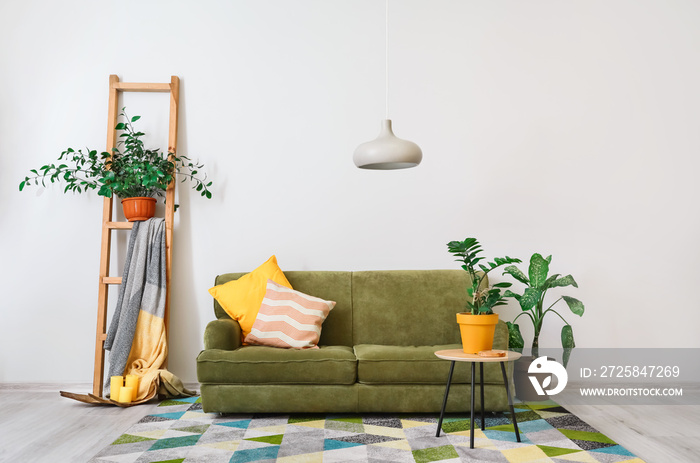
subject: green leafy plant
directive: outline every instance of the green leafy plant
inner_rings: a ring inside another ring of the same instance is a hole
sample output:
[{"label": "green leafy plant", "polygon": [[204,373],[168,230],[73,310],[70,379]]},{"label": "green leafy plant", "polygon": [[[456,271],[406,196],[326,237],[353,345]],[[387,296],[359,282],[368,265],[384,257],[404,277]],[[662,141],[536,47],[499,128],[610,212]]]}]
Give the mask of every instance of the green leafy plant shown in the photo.
[{"label": "green leafy plant", "polygon": [[468,295],[471,297],[471,301],[467,301],[466,310],[473,315],[484,314],[492,314],[494,307],[506,304],[505,298],[509,297],[508,292],[501,293],[502,289],[508,288],[513,285],[509,282],[497,283],[489,287],[486,283],[489,272],[504,265],[523,262],[519,259],[509,257],[495,258],[493,262],[479,263],[485,258],[478,256],[482,251],[481,247],[476,238],[468,238],[463,241],[452,241],[447,244],[448,251],[455,256],[457,261],[463,263],[462,268],[469,273],[471,280],[471,286],[467,288]]},{"label": "green leafy plant", "polygon": [[575,298],[568,296],[561,296],[545,309],[545,298],[548,290],[558,287],[574,286],[578,289],[578,285],[571,275],[562,276],[558,274],[548,275],[552,256],[544,258],[536,252],[531,257],[527,276],[515,266],[509,266],[505,268],[503,274],[509,274],[518,281],[528,286],[522,294],[516,294],[508,290],[505,295],[513,297],[519,302],[522,312],[511,322],[507,322],[509,333],[509,347],[521,351],[524,346],[524,341],[519,326],[515,321],[522,316],[528,317],[534,325],[534,335],[532,345],[532,355],[539,358],[539,338],[543,325],[544,317],[551,312],[559,316],[565,323],[561,332],[561,339],[564,350],[564,359],[565,365],[572,350],[575,346],[572,327],[561,314],[552,308],[562,299],[574,314],[582,316],[584,312],[584,306],[582,302]]},{"label": "green leafy plant", "polygon": [[145,149],[142,138],[145,134],[135,129],[133,123],[139,120],[140,116],[128,118],[124,107],[119,115],[125,119],[116,125],[116,130],[121,132],[119,141],[111,153],[87,149],[85,151],[69,148],[62,152],[58,159],[59,164],[47,164],[37,169],[31,169],[32,176],[27,176],[19,185],[19,191],[32,184],[46,187],[47,182],[62,182],[66,184],[64,193],[69,191],[81,193],[96,189],[98,195],[106,197],[118,196],[122,198],[163,196],[168,184],[174,179],[176,174],[182,177],[182,181],[189,179],[194,183],[193,188],[207,198],[211,198],[210,188],[212,181],[207,182],[206,174],[202,175],[198,172],[204,165],[193,163],[187,156],[176,156],[172,153],[164,154],[158,149]]}]

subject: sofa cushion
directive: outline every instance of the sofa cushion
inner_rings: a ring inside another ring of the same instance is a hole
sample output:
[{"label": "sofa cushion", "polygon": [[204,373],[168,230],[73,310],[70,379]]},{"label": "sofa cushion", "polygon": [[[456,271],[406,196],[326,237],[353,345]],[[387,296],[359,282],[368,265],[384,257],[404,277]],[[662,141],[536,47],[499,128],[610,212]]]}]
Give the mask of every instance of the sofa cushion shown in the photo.
[{"label": "sofa cushion", "polygon": [[322,346],[318,349],[282,349],[264,346],[244,346],[233,351],[212,349],[202,351],[197,358],[197,374],[199,383],[240,384],[353,384],[356,380],[356,358],[351,347],[343,346]]},{"label": "sofa cushion", "polygon": [[[358,381],[363,384],[445,384],[449,371],[450,362],[437,357],[433,354],[438,350],[453,349],[461,349],[461,345],[457,344],[430,346],[406,346],[372,345],[363,344],[355,346],[355,354],[358,360]],[[484,364],[484,384],[503,384],[502,374],[498,363]],[[470,363],[464,362],[457,362],[453,375],[452,383],[470,383]],[[477,364],[475,381],[480,381],[479,368]]]}]

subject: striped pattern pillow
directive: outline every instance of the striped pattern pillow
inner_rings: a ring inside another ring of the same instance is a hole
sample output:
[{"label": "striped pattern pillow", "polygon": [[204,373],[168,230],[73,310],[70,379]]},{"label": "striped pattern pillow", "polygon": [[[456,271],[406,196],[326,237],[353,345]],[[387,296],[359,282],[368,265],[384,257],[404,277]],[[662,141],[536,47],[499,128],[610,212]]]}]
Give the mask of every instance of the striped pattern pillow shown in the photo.
[{"label": "striped pattern pillow", "polygon": [[305,294],[278,284],[268,279],[265,296],[250,333],[245,337],[244,342],[250,344],[286,348],[316,348],[320,338],[322,324],[336,303]]}]

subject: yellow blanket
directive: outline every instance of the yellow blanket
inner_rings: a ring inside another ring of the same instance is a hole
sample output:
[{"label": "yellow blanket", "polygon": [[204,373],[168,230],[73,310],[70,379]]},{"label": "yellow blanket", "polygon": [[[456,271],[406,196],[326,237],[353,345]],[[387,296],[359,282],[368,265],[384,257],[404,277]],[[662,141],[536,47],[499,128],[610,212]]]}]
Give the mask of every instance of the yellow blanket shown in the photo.
[{"label": "yellow blanket", "polygon": [[162,398],[170,398],[195,395],[194,391],[186,389],[180,379],[167,370],[161,368],[165,361],[168,351],[165,333],[165,327],[163,318],[155,316],[141,309],[139,314],[132,346],[127,363],[125,374],[129,374],[139,376],[138,392],[134,402],[146,401],[158,395]]},{"label": "yellow blanket", "polygon": [[[118,301],[105,343],[105,349],[110,351],[110,361],[109,376],[132,374],[140,377],[138,393],[134,401],[139,402],[152,398],[159,394],[164,397],[193,396],[194,392],[187,390],[179,379],[163,368],[168,352],[164,319],[165,311],[165,301],[167,296],[165,254],[165,225],[163,219],[151,219],[135,223],[130,238]],[[105,383],[105,396],[108,391]]]}]

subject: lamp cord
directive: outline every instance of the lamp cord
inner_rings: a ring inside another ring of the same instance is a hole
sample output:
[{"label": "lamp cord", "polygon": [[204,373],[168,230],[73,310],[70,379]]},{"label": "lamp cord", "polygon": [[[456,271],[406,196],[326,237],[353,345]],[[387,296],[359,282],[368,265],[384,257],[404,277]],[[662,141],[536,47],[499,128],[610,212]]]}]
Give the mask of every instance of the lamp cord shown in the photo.
[{"label": "lamp cord", "polygon": [[385,0],[385,100],[385,119],[389,120],[389,67],[388,58],[389,54],[388,49],[388,36],[389,38],[388,29],[389,3],[389,0]]}]

